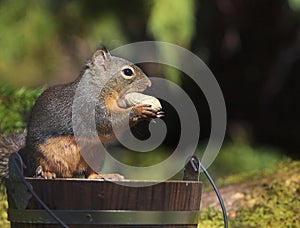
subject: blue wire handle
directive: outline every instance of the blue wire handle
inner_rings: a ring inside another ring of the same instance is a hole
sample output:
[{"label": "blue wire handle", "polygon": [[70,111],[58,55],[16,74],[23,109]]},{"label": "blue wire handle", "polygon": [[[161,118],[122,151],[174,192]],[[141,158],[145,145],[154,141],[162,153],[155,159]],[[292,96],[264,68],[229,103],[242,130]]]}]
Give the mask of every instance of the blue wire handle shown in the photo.
[{"label": "blue wire handle", "polygon": [[[23,183],[24,183],[27,188],[31,193],[34,197],[48,213],[63,227],[66,228],[68,228],[68,226],[50,210],[46,204],[41,200],[32,188],[31,186],[26,179],[25,179],[23,174],[20,168],[20,165],[22,168],[23,164],[22,159],[18,153],[15,154],[19,155],[12,160],[16,170]],[[19,163],[18,165],[17,163],[17,158]]]},{"label": "blue wire handle", "polygon": [[227,214],[224,202],[222,198],[221,194],[213,180],[205,168],[202,164],[203,163],[199,162],[200,167],[208,179],[212,186],[218,198],[220,205],[222,209],[223,216],[224,222],[224,227],[227,228],[228,228],[228,221]]}]

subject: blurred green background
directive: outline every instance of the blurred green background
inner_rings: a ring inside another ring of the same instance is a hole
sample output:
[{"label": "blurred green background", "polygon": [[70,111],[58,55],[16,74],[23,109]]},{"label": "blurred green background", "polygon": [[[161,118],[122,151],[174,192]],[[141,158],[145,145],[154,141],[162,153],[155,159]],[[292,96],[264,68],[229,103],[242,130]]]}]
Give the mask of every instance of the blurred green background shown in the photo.
[{"label": "blurred green background", "polygon": [[[209,169],[214,177],[220,178],[232,174],[268,168],[289,157],[295,159],[300,159],[298,132],[300,121],[300,110],[299,106],[300,94],[300,0],[249,0],[245,1],[233,0],[161,0],[129,0],[125,1],[109,0],[93,1],[67,0],[30,0],[26,1],[0,0],[0,135],[7,135],[25,130],[31,107],[38,96],[47,86],[70,81],[77,77],[84,62],[100,43],[111,49],[133,42],[149,40],[165,41],[177,44],[190,50],[204,60],[216,77],[224,94],[227,110],[228,121],[226,139],[217,159]],[[174,81],[187,91],[194,102],[200,115],[201,131],[198,153],[200,157],[210,132],[210,114],[205,98],[197,86],[184,75],[173,69],[150,66],[146,71],[151,76],[151,72]],[[179,123],[171,108],[167,108],[165,122],[170,125],[171,130],[162,147],[147,157],[134,152],[125,152],[118,158],[129,163],[147,165],[158,162],[170,154],[176,145],[180,134]]]},{"label": "blurred green background", "polygon": [[[299,76],[299,0],[254,1],[236,1],[232,0],[200,1],[189,0],[185,1],[158,0],[148,1],[88,1],[36,1],[32,0],[24,2],[0,0],[0,8],[0,134],[7,134],[21,131],[25,128],[31,108],[39,94],[49,85],[68,82],[77,77],[85,61],[99,44],[104,44],[110,49],[132,42],[151,40],[167,41],[187,48],[202,58],[211,69],[219,83],[224,95],[227,108],[228,128],[223,151],[220,155],[220,167],[233,163],[244,164],[233,161],[240,158],[249,164],[250,169],[255,168],[255,164],[270,164],[262,159],[269,154],[274,162],[284,155],[299,159],[300,140],[296,137],[300,120],[298,100]],[[204,147],[210,132],[210,115],[206,100],[201,91],[188,77],[173,69],[155,66],[145,67],[149,76],[161,76],[178,83],[190,96],[199,112],[201,127],[201,135],[199,148]],[[178,139],[179,125],[171,110],[167,107],[166,123],[171,125],[172,134],[168,136],[164,143],[166,148],[174,148]],[[248,155],[256,161],[250,164]],[[230,172],[231,168],[227,167],[225,173]],[[241,169],[248,167],[248,165],[241,165]]]}]

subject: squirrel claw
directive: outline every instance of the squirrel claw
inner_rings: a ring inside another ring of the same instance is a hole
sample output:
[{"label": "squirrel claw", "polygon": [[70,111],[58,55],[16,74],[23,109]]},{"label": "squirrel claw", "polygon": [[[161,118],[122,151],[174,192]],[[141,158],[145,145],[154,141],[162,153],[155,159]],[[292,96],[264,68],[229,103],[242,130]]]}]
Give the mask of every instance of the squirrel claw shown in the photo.
[{"label": "squirrel claw", "polygon": [[158,123],[155,121],[155,119],[156,118],[161,118],[165,116],[163,111],[158,111],[160,112],[157,112],[155,117],[155,118],[147,118],[149,121],[154,123]]},{"label": "squirrel claw", "polygon": [[35,173],[34,177],[38,178],[49,179],[55,179],[56,177],[56,173],[55,173],[48,171],[43,171],[43,170],[42,166],[38,166],[35,172]]},{"label": "squirrel claw", "polygon": [[143,119],[147,119],[151,118],[156,117],[156,112],[150,107],[152,106],[147,104],[143,104],[141,105],[137,105],[132,108],[133,113],[134,117],[134,118]]},{"label": "squirrel claw", "polygon": [[89,178],[87,179],[101,179],[107,181],[120,181],[125,179],[124,176],[123,176],[119,174],[101,174],[93,173],[87,177]]},{"label": "squirrel claw", "polygon": [[156,114],[156,118],[161,118],[165,116],[163,111],[158,111]]}]

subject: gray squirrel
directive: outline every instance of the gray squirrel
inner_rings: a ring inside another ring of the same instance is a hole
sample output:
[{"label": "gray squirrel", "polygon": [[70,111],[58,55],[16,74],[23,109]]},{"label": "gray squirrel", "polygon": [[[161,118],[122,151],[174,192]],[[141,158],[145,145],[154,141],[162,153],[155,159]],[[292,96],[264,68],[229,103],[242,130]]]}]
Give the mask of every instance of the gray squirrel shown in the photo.
[{"label": "gray squirrel", "polygon": [[[60,177],[73,177],[82,174],[89,178],[118,179],[122,179],[122,176],[117,174],[100,174],[90,167],[80,153],[80,149],[76,142],[72,125],[72,107],[75,94],[81,80],[85,80],[89,83],[91,92],[96,99],[95,104],[95,123],[96,129],[99,139],[103,142],[112,141],[115,137],[113,129],[113,125],[120,129],[127,124],[131,126],[142,120],[150,120],[156,118],[160,118],[164,115],[160,107],[155,107],[149,102],[140,103],[137,101],[133,104],[128,101],[130,92],[131,94],[141,93],[151,85],[149,78],[134,64],[124,59],[117,57],[111,55],[106,48],[102,46],[96,50],[91,59],[87,61],[79,77],[70,83],[50,87],[43,92],[37,100],[32,109],[27,129],[27,136],[24,144],[22,140],[14,138],[7,140],[0,140],[0,153],[1,157],[0,172],[6,169],[8,156],[12,151],[16,151],[19,147],[23,147],[19,151],[25,165],[24,172],[25,176],[34,176],[49,179]],[[88,139],[89,136],[83,136]],[[101,84],[105,81],[105,85]]]}]

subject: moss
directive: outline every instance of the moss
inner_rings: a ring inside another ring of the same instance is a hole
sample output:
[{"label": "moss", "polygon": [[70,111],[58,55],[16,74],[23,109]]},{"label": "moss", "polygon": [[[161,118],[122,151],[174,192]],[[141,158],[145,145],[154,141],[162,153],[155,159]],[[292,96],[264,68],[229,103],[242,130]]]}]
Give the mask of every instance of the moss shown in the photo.
[{"label": "moss", "polygon": [[3,185],[1,185],[0,188],[0,227],[7,228],[11,226],[7,220],[7,211],[8,205],[5,192],[5,189]]},{"label": "moss", "polygon": [[246,197],[242,204],[242,208],[237,212],[237,216],[234,221],[234,227],[300,227],[300,184],[300,162],[292,162],[288,164],[278,166],[277,172],[270,177],[272,178],[264,178],[261,182],[261,184],[254,188]]},{"label": "moss", "polygon": [[[286,161],[271,169],[265,172],[261,172],[262,175],[258,178],[258,175],[250,176],[250,180],[246,181],[247,185],[247,190],[243,192],[244,196],[242,200],[239,203],[239,209],[229,214],[229,219],[230,227],[236,228],[243,227],[276,227],[300,227],[300,161]],[[220,211],[208,209],[208,210],[201,210],[200,227],[222,227],[222,216]],[[251,179],[256,176],[255,180]]]},{"label": "moss", "polygon": [[224,223],[223,220],[222,213],[218,211],[210,209],[205,210],[201,211],[199,221],[198,227],[201,228],[201,227],[210,228],[217,228],[222,227]]}]

